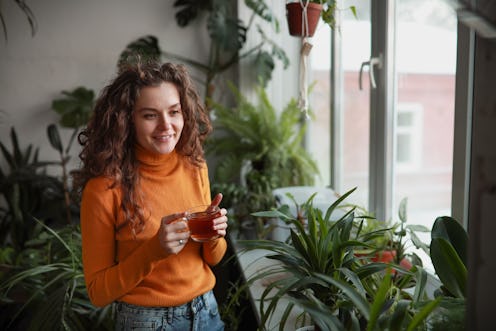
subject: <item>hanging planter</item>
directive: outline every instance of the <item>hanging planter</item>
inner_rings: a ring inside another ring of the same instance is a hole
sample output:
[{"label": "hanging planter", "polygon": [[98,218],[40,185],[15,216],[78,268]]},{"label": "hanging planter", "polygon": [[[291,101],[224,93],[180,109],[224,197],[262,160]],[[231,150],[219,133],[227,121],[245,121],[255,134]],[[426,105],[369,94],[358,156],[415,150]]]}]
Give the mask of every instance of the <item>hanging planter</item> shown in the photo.
[{"label": "hanging planter", "polygon": [[289,31],[290,35],[300,37],[312,37],[314,34],[320,18],[323,8],[322,4],[302,0],[295,2],[286,3],[286,13]]}]

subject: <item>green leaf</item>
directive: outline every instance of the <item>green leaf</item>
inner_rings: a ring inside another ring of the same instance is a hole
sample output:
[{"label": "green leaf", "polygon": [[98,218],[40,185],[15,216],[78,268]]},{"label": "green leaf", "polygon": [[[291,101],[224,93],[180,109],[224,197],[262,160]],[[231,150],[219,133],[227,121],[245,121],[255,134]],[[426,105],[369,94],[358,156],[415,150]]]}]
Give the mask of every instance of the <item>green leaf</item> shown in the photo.
[{"label": "green leaf", "polygon": [[132,64],[137,62],[138,58],[142,58],[142,62],[146,62],[150,60],[159,61],[161,57],[162,52],[160,46],[159,46],[157,37],[151,35],[147,35],[149,36],[142,37],[128,44],[119,57],[118,64],[118,68],[122,68],[127,66],[128,64]]},{"label": "green leaf", "polygon": [[51,146],[54,148],[61,154],[63,153],[63,148],[60,136],[56,125],[52,124],[50,124],[47,128],[47,133]]},{"label": "green leaf", "polygon": [[413,301],[416,302],[420,302],[424,295],[427,284],[428,278],[427,272],[422,268],[418,268],[417,272],[416,273],[416,284],[413,296]]},{"label": "green leaf", "polygon": [[256,74],[263,87],[266,87],[268,82],[271,80],[272,74],[275,67],[275,63],[271,55],[266,51],[260,51],[255,58],[255,62],[254,65],[256,69]]},{"label": "green leaf", "polygon": [[418,312],[413,316],[412,320],[408,326],[407,331],[414,331],[429,315],[439,304],[443,297],[439,297],[434,300],[431,301],[426,305]]},{"label": "green leaf", "polygon": [[245,0],[245,5],[249,8],[258,16],[264,20],[269,23],[273,23],[275,24],[276,32],[279,32],[279,23],[271,9],[264,0]]},{"label": "green leaf", "polygon": [[367,331],[371,331],[375,329],[378,318],[381,312],[383,307],[386,303],[388,292],[391,286],[391,273],[387,271],[376,293],[370,309],[370,315],[368,319]]},{"label": "green leaf", "polygon": [[460,258],[463,262],[463,264],[467,265],[467,252],[468,236],[466,231],[459,222],[457,222],[454,218],[446,216],[438,217],[435,221],[432,228],[431,235],[432,239],[439,238],[443,238],[449,242],[454,248]]},{"label": "green leaf", "polygon": [[389,331],[403,331],[402,327],[404,322],[408,316],[408,309],[410,306],[411,301],[407,300],[400,300],[396,305],[396,306],[389,322]]},{"label": "green leaf", "polygon": [[210,14],[207,23],[207,27],[210,37],[214,44],[218,45],[223,51],[236,52],[242,48],[246,41],[247,35],[246,36],[247,30],[242,21],[234,17],[232,17],[224,10],[213,10]]},{"label": "green leaf", "polygon": [[326,275],[318,274],[317,276],[323,280],[337,287],[349,298],[364,317],[368,320],[370,317],[370,310],[368,301],[359,293],[353,287],[346,283],[335,279]]},{"label": "green leaf", "polygon": [[87,124],[92,113],[95,95],[93,91],[84,87],[78,87],[71,91],[63,91],[64,98],[56,99],[52,101],[52,107],[61,117],[59,124],[64,127],[69,128],[78,128]]},{"label": "green leaf", "polygon": [[398,214],[401,222],[406,223],[407,221],[407,206],[408,200],[405,196],[400,202]]},{"label": "green leaf", "polygon": [[212,9],[213,1],[211,0],[198,1],[184,0],[176,0],[173,6],[178,9],[175,15],[177,24],[181,27],[185,27],[199,16],[201,12],[210,10]]},{"label": "green leaf", "polygon": [[431,253],[431,259],[437,275],[443,284],[450,292],[453,296],[462,298],[466,296],[467,268],[451,244],[443,238],[439,237],[432,239],[430,247]]},{"label": "green leaf", "polygon": [[251,213],[252,216],[260,217],[275,218],[279,218],[289,220],[293,220],[292,218],[283,213],[278,210],[274,210],[270,211],[264,211]]}]

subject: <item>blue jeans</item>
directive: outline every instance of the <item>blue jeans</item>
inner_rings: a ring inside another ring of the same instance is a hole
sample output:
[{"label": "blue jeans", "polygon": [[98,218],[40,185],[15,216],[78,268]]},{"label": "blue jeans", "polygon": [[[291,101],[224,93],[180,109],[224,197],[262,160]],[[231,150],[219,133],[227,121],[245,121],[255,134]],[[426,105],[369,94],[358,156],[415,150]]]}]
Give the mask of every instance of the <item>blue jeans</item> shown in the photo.
[{"label": "blue jeans", "polygon": [[220,331],[224,330],[224,324],[220,318],[216,300],[212,291],[206,293],[195,298],[190,302],[180,306],[172,307],[145,307],[137,306],[121,302],[117,303],[117,308],[116,331],[144,330],[163,331]]}]

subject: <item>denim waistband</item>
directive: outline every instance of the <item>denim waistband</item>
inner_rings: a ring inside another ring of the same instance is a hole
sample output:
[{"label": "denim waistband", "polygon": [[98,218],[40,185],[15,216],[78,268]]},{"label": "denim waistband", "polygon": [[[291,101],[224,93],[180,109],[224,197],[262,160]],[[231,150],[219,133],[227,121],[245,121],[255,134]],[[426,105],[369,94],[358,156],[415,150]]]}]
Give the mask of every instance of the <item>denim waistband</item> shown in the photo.
[{"label": "denim waistband", "polygon": [[179,306],[165,307],[149,307],[139,306],[123,302],[117,302],[117,306],[116,308],[118,313],[126,314],[139,315],[146,315],[151,317],[166,316],[172,317],[173,316],[186,316],[199,311],[208,305],[208,296],[214,294],[210,291],[204,294],[194,298],[193,300],[189,302]]}]

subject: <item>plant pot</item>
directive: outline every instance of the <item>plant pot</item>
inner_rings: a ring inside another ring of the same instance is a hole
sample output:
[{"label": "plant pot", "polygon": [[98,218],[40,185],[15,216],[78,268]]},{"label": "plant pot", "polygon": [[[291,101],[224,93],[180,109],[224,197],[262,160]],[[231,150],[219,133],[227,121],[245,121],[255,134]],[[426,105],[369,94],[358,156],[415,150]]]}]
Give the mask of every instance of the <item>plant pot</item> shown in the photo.
[{"label": "plant pot", "polygon": [[[372,261],[377,262],[390,263],[394,262],[394,260],[396,256],[396,251],[387,250],[383,250],[385,251],[378,252],[375,257],[372,258]],[[412,264],[405,258],[403,258],[400,262],[400,266],[408,270],[412,267]]]},{"label": "plant pot", "polygon": [[294,36],[303,37],[312,37],[314,34],[320,18],[321,13],[323,8],[321,4],[311,3],[307,3],[307,9],[306,14],[308,25],[308,31],[304,18],[304,12],[302,6],[306,4],[298,2],[286,3],[286,14],[288,25],[290,35]]},{"label": "plant pot", "polygon": [[[394,250],[384,250],[376,253],[369,259],[373,262],[390,263],[394,263],[394,260],[396,256],[396,251]],[[406,258],[403,258],[400,262],[400,266],[408,271],[412,266],[411,262]],[[363,251],[355,252],[355,256],[360,257],[365,256],[369,256],[371,252],[367,252],[366,250]],[[392,269],[391,272],[392,274],[396,274],[396,270]]]}]

